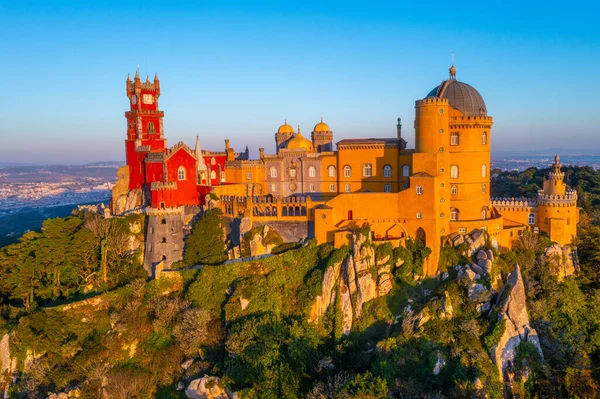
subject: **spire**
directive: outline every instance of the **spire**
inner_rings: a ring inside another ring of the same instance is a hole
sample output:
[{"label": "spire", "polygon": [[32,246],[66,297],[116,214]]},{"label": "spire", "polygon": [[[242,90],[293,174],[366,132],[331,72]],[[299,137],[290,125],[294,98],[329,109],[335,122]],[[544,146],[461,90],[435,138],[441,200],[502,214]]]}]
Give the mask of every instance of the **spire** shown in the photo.
[{"label": "spire", "polygon": [[300,125],[299,124],[297,130],[299,135],[300,133],[301,135],[300,129]]},{"label": "spire", "polygon": [[134,79],[138,81],[140,80],[139,69],[139,63],[137,66],[135,77]]},{"label": "spire", "polygon": [[559,156],[557,153],[555,156],[555,164],[558,165],[559,163]]},{"label": "spire", "polygon": [[159,74],[155,73],[154,81],[158,81],[159,80],[158,75]]},{"label": "spire", "polygon": [[202,155],[202,151],[200,145],[199,135],[197,135],[196,139],[195,150],[195,154],[197,158],[197,170],[202,171],[206,170],[206,166]]},{"label": "spire", "polygon": [[150,83],[149,77],[147,74],[146,81],[145,83]]},{"label": "spire", "polygon": [[127,81],[127,82],[131,82],[131,78],[129,73],[128,72]]}]

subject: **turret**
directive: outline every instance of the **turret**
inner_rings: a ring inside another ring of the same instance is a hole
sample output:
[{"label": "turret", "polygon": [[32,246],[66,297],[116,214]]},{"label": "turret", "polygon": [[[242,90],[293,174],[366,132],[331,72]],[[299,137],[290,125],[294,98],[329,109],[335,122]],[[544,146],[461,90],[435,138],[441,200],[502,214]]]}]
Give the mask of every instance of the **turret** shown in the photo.
[{"label": "turret", "polygon": [[401,138],[401,130],[402,126],[401,122],[401,118],[399,117],[397,120],[397,138],[400,142]]},{"label": "turret", "polygon": [[157,73],[155,73],[154,81],[155,91],[156,94],[155,95],[157,99],[160,95],[160,82]]},{"label": "turret", "polygon": [[562,166],[560,163],[558,153],[555,157],[555,161],[552,165],[552,171],[548,174],[548,178],[544,182],[543,187],[543,191],[545,195],[557,195],[564,196],[566,191],[566,186],[564,182],[564,173],[560,171]]}]

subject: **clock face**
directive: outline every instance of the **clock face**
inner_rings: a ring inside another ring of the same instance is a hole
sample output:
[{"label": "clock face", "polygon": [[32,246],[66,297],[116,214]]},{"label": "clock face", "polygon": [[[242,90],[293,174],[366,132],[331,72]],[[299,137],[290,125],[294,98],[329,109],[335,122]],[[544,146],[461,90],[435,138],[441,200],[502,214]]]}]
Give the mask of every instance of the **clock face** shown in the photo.
[{"label": "clock face", "polygon": [[142,99],[144,104],[150,104],[154,103],[154,96],[151,94],[144,94]]},{"label": "clock face", "polygon": [[131,97],[131,101],[134,106],[137,102],[137,98],[135,94]]}]

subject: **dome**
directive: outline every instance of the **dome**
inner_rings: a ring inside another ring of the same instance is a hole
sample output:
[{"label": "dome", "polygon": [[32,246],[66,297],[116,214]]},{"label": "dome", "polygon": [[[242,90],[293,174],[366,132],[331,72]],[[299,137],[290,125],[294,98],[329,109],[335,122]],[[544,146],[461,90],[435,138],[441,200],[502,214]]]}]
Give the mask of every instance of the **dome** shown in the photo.
[{"label": "dome", "polygon": [[279,127],[278,132],[279,134],[288,133],[294,133],[294,130],[292,126],[288,124],[287,125],[287,120],[284,124]]},{"label": "dome", "polygon": [[330,128],[326,123],[325,124],[321,118],[321,122],[317,123],[314,128],[313,131],[316,132],[328,132],[332,130]]},{"label": "dome", "polygon": [[455,80],[456,67],[451,67],[450,74],[450,79],[444,81],[430,92],[426,97],[436,97],[448,99],[450,105],[460,111],[466,116],[487,116],[487,109],[484,100],[478,91],[468,84]]},{"label": "dome", "polygon": [[288,143],[285,144],[285,148],[290,149],[305,149],[308,151],[312,151],[313,149],[313,145],[311,141],[306,138],[300,133],[298,133],[298,134],[286,142]]}]

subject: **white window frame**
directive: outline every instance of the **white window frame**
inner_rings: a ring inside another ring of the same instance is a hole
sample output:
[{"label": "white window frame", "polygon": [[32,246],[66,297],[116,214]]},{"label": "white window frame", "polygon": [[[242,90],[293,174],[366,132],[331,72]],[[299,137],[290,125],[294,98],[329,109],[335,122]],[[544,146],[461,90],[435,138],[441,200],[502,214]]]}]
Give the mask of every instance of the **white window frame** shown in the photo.
[{"label": "white window frame", "polygon": [[344,177],[349,178],[351,177],[351,167],[349,165],[345,165],[347,166],[344,166]]},{"label": "white window frame", "polygon": [[482,184],[481,189],[482,189],[482,193],[486,193],[487,191],[487,186],[484,182],[484,184]]},{"label": "white window frame", "polygon": [[458,132],[455,132],[451,133],[451,143],[449,143],[453,146],[458,146],[460,141],[459,137],[459,133]]},{"label": "white window frame", "polygon": [[363,164],[363,177],[372,177],[373,173],[372,172],[372,164],[370,163],[365,163],[367,164]]},{"label": "white window frame", "polygon": [[246,178],[247,180],[251,180],[252,179],[252,175],[251,172],[246,172]]},{"label": "white window frame", "polygon": [[391,184],[384,184],[384,192],[389,193],[391,192]]},{"label": "white window frame", "polygon": [[297,170],[295,168],[291,168],[290,167],[289,172],[290,177],[295,178],[297,175]]},{"label": "white window frame", "polygon": [[531,225],[535,225],[536,221],[536,216],[534,212],[530,212],[528,216],[528,224]]},{"label": "white window frame", "polygon": [[309,166],[308,170],[309,174],[309,177],[315,177],[316,175],[316,168],[313,166]]},{"label": "white window frame", "polygon": [[418,219],[422,219],[422,214],[421,212],[417,212],[416,214],[416,218]]},{"label": "white window frame", "polygon": [[390,178],[392,175],[392,169],[391,165],[385,165],[383,169],[384,174],[384,178]]},{"label": "white window frame", "polygon": [[410,166],[407,164],[406,164],[402,166],[402,176],[405,177],[409,177],[410,175]]},{"label": "white window frame", "polygon": [[487,137],[487,133],[485,130],[482,134],[482,145],[487,145],[488,140]]},{"label": "white window frame", "polygon": [[277,171],[276,167],[272,166],[270,169],[270,177],[275,178],[277,177]]},{"label": "white window frame", "polygon": [[328,176],[331,177],[335,177],[335,175],[336,171],[335,166],[331,165],[329,166],[328,167]]},{"label": "white window frame", "polygon": [[486,176],[487,178],[487,166],[486,164],[482,164],[481,169],[481,177],[485,178]]},{"label": "white window frame", "polygon": [[451,195],[457,195],[458,193],[458,187],[454,185],[452,186],[451,187]]},{"label": "white window frame", "polygon": [[185,180],[186,180],[186,171],[184,167],[182,166],[181,165],[178,169],[178,180],[182,181]]},{"label": "white window frame", "polygon": [[346,185],[345,183],[345,192],[351,192],[351,186],[348,182]]},{"label": "white window frame", "polygon": [[450,178],[455,179],[459,178],[459,166],[457,165],[451,165],[450,172]]},{"label": "white window frame", "polygon": [[333,184],[330,184],[330,192],[335,192],[335,184],[331,183]]},{"label": "white window frame", "polygon": [[459,214],[459,210],[455,208],[452,208],[450,214],[451,215],[450,218],[451,221],[458,221]]},{"label": "white window frame", "polygon": [[421,185],[417,185],[416,188],[416,194],[418,195],[422,195],[423,193],[423,186]]},{"label": "white window frame", "polygon": [[210,174],[210,179],[212,180],[217,178],[216,172],[213,169]]}]

